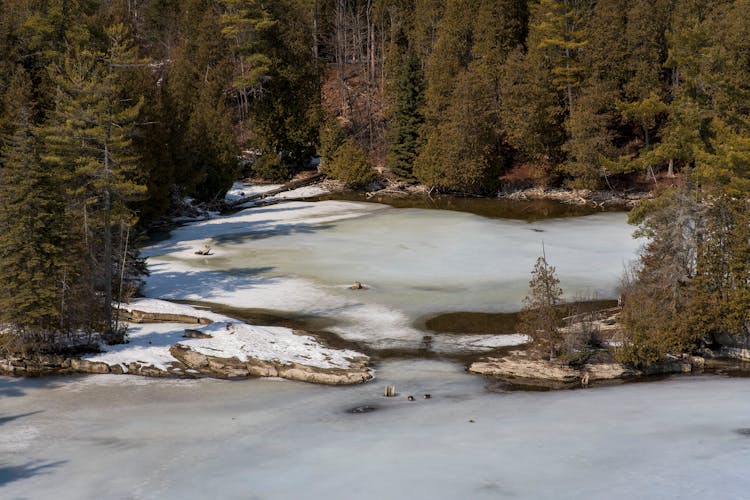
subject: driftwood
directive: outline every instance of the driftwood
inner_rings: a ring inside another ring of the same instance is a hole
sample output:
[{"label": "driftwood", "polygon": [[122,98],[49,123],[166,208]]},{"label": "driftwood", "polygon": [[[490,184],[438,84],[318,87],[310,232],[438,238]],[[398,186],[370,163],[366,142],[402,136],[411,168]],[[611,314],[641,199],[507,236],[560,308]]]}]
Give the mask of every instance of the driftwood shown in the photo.
[{"label": "driftwood", "polygon": [[211,255],[211,247],[208,245],[204,245],[203,249],[195,251],[196,256],[197,255],[202,255],[206,256]]},{"label": "driftwood", "polygon": [[602,320],[619,312],[623,309],[619,306],[615,307],[588,312],[580,313],[565,317],[563,319],[564,322],[576,323],[584,321],[586,319]]}]

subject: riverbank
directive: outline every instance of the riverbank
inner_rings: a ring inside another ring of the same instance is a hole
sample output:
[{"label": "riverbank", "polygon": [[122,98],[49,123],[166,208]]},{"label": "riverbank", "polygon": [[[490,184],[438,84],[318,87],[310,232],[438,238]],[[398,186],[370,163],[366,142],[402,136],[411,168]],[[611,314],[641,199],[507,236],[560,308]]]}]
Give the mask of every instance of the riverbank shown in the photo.
[{"label": "riverbank", "polygon": [[[336,200],[369,201],[388,204],[397,208],[412,207],[428,207],[464,210],[486,216],[488,210],[479,211],[471,208],[471,203],[463,203],[455,200],[502,200],[515,202],[548,201],[584,209],[605,210],[631,210],[643,200],[653,198],[653,192],[631,189],[624,191],[552,188],[538,186],[519,188],[506,187],[499,190],[495,195],[485,196],[461,193],[438,193],[421,184],[392,179],[383,179],[361,190],[350,189],[341,182],[311,171],[303,172],[285,184],[259,183],[255,179],[235,184],[228,194],[224,211],[250,206],[260,206],[278,203],[282,201],[311,199],[320,200],[332,199]],[[584,211],[578,213],[564,212],[561,216],[583,215],[594,211]]]},{"label": "riverbank", "polygon": [[[241,321],[230,313],[217,315],[196,307],[184,312],[168,301],[170,311],[132,310],[129,345],[105,347],[107,352],[76,359],[15,359],[5,366],[13,374],[56,371],[71,373],[125,373],[154,376],[235,378],[253,376],[281,376],[318,383],[358,383],[372,377],[366,354],[390,357],[447,357],[464,360],[504,347],[525,343],[527,339],[509,332],[478,331],[431,333],[415,324],[425,314],[456,310],[457,300],[479,310],[508,310],[523,295],[528,277],[524,268],[530,268],[544,238],[548,249],[584,287],[609,287],[616,276],[592,277],[591,264],[598,258],[602,270],[614,256],[627,257],[636,245],[630,239],[621,214],[551,202],[551,210],[535,214],[526,202],[492,199],[481,200],[496,211],[476,218],[475,211],[395,209],[383,204],[334,201],[306,202],[334,189],[327,184],[281,186],[236,184],[226,197],[238,209],[230,214],[210,213],[196,219],[181,219],[182,225],[143,250],[151,271],[143,293],[155,299],[210,302],[231,307],[283,312],[292,311],[330,323],[322,336],[284,325],[283,334],[304,344],[303,358],[289,359],[286,352],[276,352],[271,359],[260,357],[246,339],[234,344],[235,352],[209,345],[209,350],[183,349],[187,345],[223,341],[274,331],[253,320]],[[316,366],[308,360],[335,344],[332,355],[348,349],[350,365]],[[585,245],[570,244],[570,232],[586,233]],[[366,284],[362,290],[349,289],[355,279]],[[573,206],[565,219],[557,209]],[[184,338],[188,335],[211,335],[211,339]],[[494,258],[498,251],[507,262]],[[172,323],[141,323],[156,320]],[[477,257],[486,248],[487,257]]]},{"label": "riverbank", "polygon": [[[153,378],[202,378],[235,379],[254,377],[274,377],[326,385],[351,385],[373,380],[372,357],[357,351],[357,346],[331,348],[323,337],[281,327],[257,327],[202,308],[150,299],[140,299],[123,308],[124,319],[129,322],[130,337],[127,344],[103,347],[102,352],[75,357],[55,355],[12,356],[0,359],[0,375],[30,377],[90,374],[134,375]],[[535,349],[510,347],[489,355],[479,354],[442,357],[447,360],[459,361],[469,373],[486,377],[491,382],[489,387],[504,390],[547,390],[570,389],[652,380],[656,377],[678,374],[696,375],[706,373],[750,377],[745,351],[722,348],[717,351],[704,351],[704,356],[683,355],[642,369],[636,369],[615,362],[610,350],[602,349],[586,363],[572,365],[563,358],[551,360],[539,358]],[[390,352],[385,358],[376,354],[375,364],[397,359],[442,359],[426,352]],[[609,329],[608,337],[614,338],[619,327],[611,322],[611,313],[602,316],[601,326]]]},{"label": "riverbank", "polygon": [[150,377],[213,378],[278,377],[300,381],[332,385],[343,385],[361,383],[371,379],[373,375],[368,356],[352,350],[329,348],[321,339],[288,328],[251,325],[226,316],[186,305],[151,299],[139,299],[123,306],[124,319],[128,322],[128,341],[124,344],[102,347],[102,352],[73,357],[53,355],[17,356],[0,360],[0,374],[16,376],[38,376],[80,373],[97,374],[130,374]]},{"label": "riverbank", "polygon": [[493,199],[509,200],[517,202],[547,200],[582,207],[590,207],[598,209],[630,210],[643,200],[653,198],[653,192],[632,189],[627,191],[577,189],[549,188],[539,186],[522,188],[505,188],[498,191],[496,195],[488,196],[468,195],[457,193],[449,193],[441,194],[433,192],[425,185],[400,181],[388,181],[380,185],[371,186],[371,189],[363,191],[353,191],[346,188],[341,182],[326,180],[320,184],[331,193],[343,193],[362,192],[366,199],[411,198],[417,199],[421,198],[438,199],[442,197]]}]

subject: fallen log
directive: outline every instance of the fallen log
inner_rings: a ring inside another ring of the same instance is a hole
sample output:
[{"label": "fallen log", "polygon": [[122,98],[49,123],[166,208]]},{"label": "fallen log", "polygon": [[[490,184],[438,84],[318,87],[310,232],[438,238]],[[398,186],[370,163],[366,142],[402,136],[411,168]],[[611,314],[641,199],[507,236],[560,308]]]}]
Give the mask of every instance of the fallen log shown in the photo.
[{"label": "fallen log", "polygon": [[241,205],[251,202],[261,200],[284,192],[314,184],[321,180],[325,177],[325,174],[319,173],[307,178],[294,180],[276,189],[268,191],[263,193],[259,193],[239,199],[227,204],[229,210],[236,208]]}]

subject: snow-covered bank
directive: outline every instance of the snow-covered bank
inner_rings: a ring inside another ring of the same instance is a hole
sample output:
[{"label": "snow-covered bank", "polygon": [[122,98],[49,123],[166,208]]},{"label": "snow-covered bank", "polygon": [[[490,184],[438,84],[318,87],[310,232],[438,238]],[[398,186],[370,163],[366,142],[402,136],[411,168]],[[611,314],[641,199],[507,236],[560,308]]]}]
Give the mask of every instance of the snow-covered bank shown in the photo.
[{"label": "snow-covered bank", "polygon": [[[111,372],[116,368],[117,373],[128,373],[133,365],[148,368],[154,375],[187,375],[191,373],[226,378],[249,376],[277,376],[298,380],[331,384],[359,383],[372,377],[367,356],[350,350],[328,348],[315,338],[287,328],[250,325],[225,316],[188,306],[154,299],[138,299],[125,307],[130,312],[151,313],[168,317],[195,318],[196,321],[184,323],[152,323],[128,325],[128,343],[114,346],[103,346],[106,352],[84,356],[86,362],[109,365]],[[201,326],[196,319],[206,319],[211,324]],[[192,338],[184,338],[188,331]]]},{"label": "snow-covered bank", "polygon": [[[750,386],[746,380],[706,376],[588,390],[539,393],[489,393],[482,378],[466,374],[462,365],[433,361],[388,361],[379,368],[380,383],[333,388],[273,380],[223,381],[217,380],[155,380],[104,376],[44,379],[0,379],[2,431],[0,438],[0,497],[9,498],[99,499],[104,498],[171,499],[199,498],[466,499],[534,498],[539,499],[670,499],[702,497],[742,500],[750,489],[747,464],[750,459]],[[382,398],[384,384],[395,384],[399,397]],[[375,411],[354,414],[349,411],[366,406]]]}]

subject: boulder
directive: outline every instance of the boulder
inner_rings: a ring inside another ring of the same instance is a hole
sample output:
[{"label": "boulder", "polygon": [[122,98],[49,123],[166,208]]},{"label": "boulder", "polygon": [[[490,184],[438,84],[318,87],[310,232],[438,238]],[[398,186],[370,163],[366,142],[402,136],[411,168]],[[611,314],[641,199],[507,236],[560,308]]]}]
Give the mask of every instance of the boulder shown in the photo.
[{"label": "boulder", "polygon": [[81,359],[71,359],[71,368],[75,371],[80,373],[99,374],[105,374],[110,373],[110,367],[106,363],[100,362],[94,362]]},{"label": "boulder", "polygon": [[123,374],[126,372],[121,364],[110,365],[110,372],[113,374]]},{"label": "boulder", "polygon": [[568,384],[573,384],[581,382],[582,372],[564,364],[543,360],[536,360],[518,356],[510,356],[501,358],[491,357],[470,364],[469,371],[475,373],[505,378],[547,381]]},{"label": "boulder", "polygon": [[636,376],[638,372],[618,363],[593,363],[584,365],[582,371],[588,376],[588,383],[599,381],[604,381],[622,379],[628,378]]},{"label": "boulder", "polygon": [[746,348],[738,347],[721,347],[720,354],[727,357],[744,361],[750,361],[750,349]]}]

